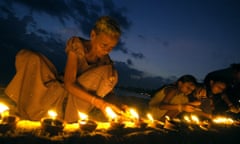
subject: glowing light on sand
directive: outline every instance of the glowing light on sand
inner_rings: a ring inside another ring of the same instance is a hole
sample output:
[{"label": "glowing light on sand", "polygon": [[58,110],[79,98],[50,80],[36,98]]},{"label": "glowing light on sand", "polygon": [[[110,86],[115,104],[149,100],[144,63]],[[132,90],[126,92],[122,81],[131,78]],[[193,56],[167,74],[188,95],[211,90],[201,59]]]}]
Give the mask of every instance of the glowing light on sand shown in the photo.
[{"label": "glowing light on sand", "polygon": [[234,122],[234,120],[230,118],[226,117],[217,117],[212,120],[212,121],[217,124],[233,124]]}]

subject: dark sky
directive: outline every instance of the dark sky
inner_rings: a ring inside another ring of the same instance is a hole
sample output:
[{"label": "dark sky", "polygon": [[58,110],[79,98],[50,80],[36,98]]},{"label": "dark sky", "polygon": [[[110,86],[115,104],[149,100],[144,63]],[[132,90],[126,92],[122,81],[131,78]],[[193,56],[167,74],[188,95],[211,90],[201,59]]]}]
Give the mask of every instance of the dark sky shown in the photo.
[{"label": "dark sky", "polygon": [[236,0],[152,0],[138,1],[140,0],[122,0],[118,1],[106,0],[36,0],[32,1],[26,0],[2,0],[0,3],[0,27],[1,31],[0,36],[1,57],[0,66],[0,83],[8,83],[14,74],[14,61],[16,52],[22,48],[34,49],[45,54],[56,66],[61,73],[64,68],[65,60],[66,56],[64,52],[65,43],[68,38],[74,35],[80,36],[88,38],[91,27],[97,18],[102,15],[109,15],[113,17],[120,23],[123,33],[120,43],[110,54],[116,64],[120,74],[120,83],[123,85],[133,85],[142,86],[157,87],[164,82],[168,82],[184,74],[191,74],[202,80],[206,74],[210,71],[227,67],[232,63],[240,63],[240,42],[240,3]]}]

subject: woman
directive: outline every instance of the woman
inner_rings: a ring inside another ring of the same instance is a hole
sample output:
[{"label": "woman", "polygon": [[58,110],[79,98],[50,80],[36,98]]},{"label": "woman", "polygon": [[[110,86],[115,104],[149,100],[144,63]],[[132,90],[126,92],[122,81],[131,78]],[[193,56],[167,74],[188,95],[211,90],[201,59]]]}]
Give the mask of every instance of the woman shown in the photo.
[{"label": "woman", "polygon": [[192,112],[198,109],[197,106],[201,103],[197,102],[194,102],[190,103],[189,100],[188,95],[189,95],[195,90],[196,84],[197,83],[195,78],[191,75],[184,75],[178,79],[176,83],[169,85],[165,86],[158,91],[150,101],[149,104],[150,109],[155,119],[164,120],[165,116],[170,116],[168,117],[172,118],[176,117],[179,114],[184,111],[187,112]]},{"label": "woman", "polygon": [[206,86],[207,97],[212,100],[212,113],[216,114],[220,113],[224,113],[229,110],[230,111],[236,113],[238,113],[238,111],[237,109],[230,100],[227,94],[225,93],[228,85],[228,81],[223,77],[215,75],[216,76],[207,77],[204,82]]},{"label": "woman", "polygon": [[16,74],[5,90],[5,92],[17,105],[18,111],[21,118],[33,120],[38,120],[47,115],[47,111],[50,109],[55,109],[58,113],[59,117],[62,118],[68,122],[73,122],[79,120],[78,112],[90,113],[93,108],[96,107],[104,113],[107,106],[111,107],[115,112],[120,113],[121,111],[115,106],[103,100],[103,97],[107,95],[113,89],[116,84],[118,79],[118,75],[108,54],[118,43],[121,33],[119,25],[111,18],[107,16],[103,16],[97,20],[90,34],[90,39],[88,40],[78,37],[73,37],[69,39],[65,50],[67,54],[67,59],[63,81],[62,84],[60,80],[55,67],[45,56],[39,53],[24,49],[19,52],[16,57]]}]

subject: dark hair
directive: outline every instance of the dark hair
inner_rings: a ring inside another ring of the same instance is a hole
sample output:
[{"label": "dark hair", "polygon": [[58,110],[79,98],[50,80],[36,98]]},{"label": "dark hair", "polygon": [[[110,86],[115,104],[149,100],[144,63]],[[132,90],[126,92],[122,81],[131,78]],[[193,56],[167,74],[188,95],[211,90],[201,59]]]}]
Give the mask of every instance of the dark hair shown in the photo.
[{"label": "dark hair", "polygon": [[196,85],[197,83],[197,81],[195,77],[191,75],[184,75],[180,77],[177,81],[177,82],[181,81],[182,82],[191,82]]},{"label": "dark hair", "polygon": [[219,76],[214,76],[216,75],[213,76],[208,78],[207,82],[206,80],[205,83],[206,87],[209,88],[210,86],[210,82],[213,81],[215,83],[223,83],[228,87],[229,85],[228,80],[226,78]]},{"label": "dark hair", "polygon": [[229,66],[236,72],[240,72],[240,63],[236,63],[238,64],[234,63]]}]

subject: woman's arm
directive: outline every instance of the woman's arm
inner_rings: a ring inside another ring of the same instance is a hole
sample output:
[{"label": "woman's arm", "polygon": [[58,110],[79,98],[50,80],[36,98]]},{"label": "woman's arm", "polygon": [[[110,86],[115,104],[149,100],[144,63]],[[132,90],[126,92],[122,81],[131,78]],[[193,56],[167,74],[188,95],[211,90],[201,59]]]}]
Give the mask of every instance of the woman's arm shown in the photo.
[{"label": "woman's arm", "polygon": [[196,107],[195,109],[195,106],[191,105],[187,103],[188,104],[170,104],[170,102],[175,95],[176,97],[177,91],[177,89],[168,89],[166,92],[166,96],[164,97],[163,102],[159,104],[159,108],[161,109],[168,110],[176,110],[180,112],[182,111],[191,112],[195,111]]},{"label": "woman's arm", "polygon": [[65,70],[64,79],[64,83],[66,90],[74,96],[75,96],[85,101],[90,103],[101,110],[103,112],[105,112],[105,108],[108,106],[112,108],[115,112],[120,113],[122,113],[120,109],[119,109],[115,106],[109,103],[104,101],[103,99],[96,97],[96,96],[89,93],[84,89],[77,83],[77,78],[78,58],[76,54],[74,52],[70,51],[68,53],[66,65]]},{"label": "woman's arm", "polygon": [[81,99],[90,103],[99,108],[103,107],[104,105],[104,101],[98,98],[97,98],[93,95],[92,95],[86,91],[77,84],[77,70],[78,60],[77,56],[74,52],[70,51],[69,51],[67,56],[67,60],[66,65],[64,77],[64,83],[65,87],[69,93],[70,92],[73,95]]}]

